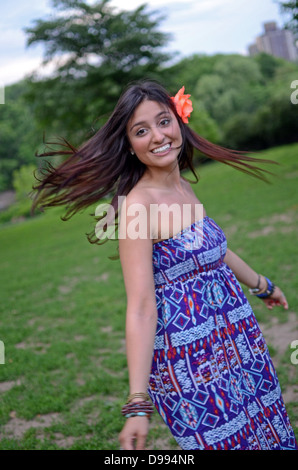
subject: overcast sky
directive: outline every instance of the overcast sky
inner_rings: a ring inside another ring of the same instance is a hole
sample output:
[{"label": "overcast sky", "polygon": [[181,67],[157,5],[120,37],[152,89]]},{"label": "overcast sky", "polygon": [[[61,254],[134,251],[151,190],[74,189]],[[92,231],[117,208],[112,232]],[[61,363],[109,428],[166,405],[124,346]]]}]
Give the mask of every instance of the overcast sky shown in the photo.
[{"label": "overcast sky", "polygon": [[[150,0],[146,1],[132,0],[112,0],[111,5],[125,9],[133,9],[145,3],[148,5],[148,10],[158,10],[166,16],[161,26],[161,31],[173,33],[173,40],[169,43],[168,50],[179,52],[180,58],[196,53],[212,54],[217,53],[234,53],[247,54],[247,48],[263,30],[263,22],[275,20],[281,27],[283,23],[277,0]],[[7,85],[18,81],[33,70],[38,68],[43,56],[43,45],[33,45],[26,49],[26,36],[23,29],[32,25],[34,19],[44,18],[53,11],[50,0],[0,0],[0,84]],[[89,0],[93,4],[95,0]]]}]

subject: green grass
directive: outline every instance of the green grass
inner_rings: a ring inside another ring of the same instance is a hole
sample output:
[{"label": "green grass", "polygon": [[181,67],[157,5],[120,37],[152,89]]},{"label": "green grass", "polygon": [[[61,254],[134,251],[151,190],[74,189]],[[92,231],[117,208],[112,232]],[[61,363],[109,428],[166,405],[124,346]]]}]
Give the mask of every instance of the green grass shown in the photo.
[{"label": "green grass", "polygon": [[[67,222],[60,221],[61,209],[53,209],[43,215],[18,223],[2,225],[0,232],[1,313],[0,322],[0,339],[5,343],[5,364],[0,365],[0,449],[118,449],[118,438],[123,422],[119,411],[128,392],[128,377],[125,358],[124,333],[126,299],[119,260],[111,261],[108,257],[116,253],[118,244],[110,242],[102,246],[90,245],[85,237],[94,223],[87,210]],[[298,311],[297,289],[298,285],[297,266],[298,253],[297,242],[297,210],[298,144],[264,151],[261,156],[278,161],[281,165],[272,167],[279,177],[270,177],[272,184],[268,185],[221,164],[214,163],[199,168],[200,182],[193,188],[208,212],[226,231],[229,246],[255,269],[276,281],[286,293],[292,313]],[[159,417],[154,416],[148,441],[151,449],[175,449],[175,444]],[[290,363],[289,347],[283,357],[278,359],[278,372],[283,390],[296,384],[298,367]],[[279,308],[269,312],[258,299],[250,298],[258,320],[265,325],[273,315],[280,323],[288,321],[288,313]],[[288,408],[293,426],[298,424],[298,404],[290,401]],[[276,354],[275,346],[270,344],[273,358]]]}]

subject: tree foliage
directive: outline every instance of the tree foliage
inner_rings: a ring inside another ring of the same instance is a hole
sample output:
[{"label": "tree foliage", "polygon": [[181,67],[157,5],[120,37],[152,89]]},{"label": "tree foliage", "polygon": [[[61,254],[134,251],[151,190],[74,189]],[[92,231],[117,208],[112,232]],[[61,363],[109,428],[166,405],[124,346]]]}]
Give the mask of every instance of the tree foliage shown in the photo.
[{"label": "tree foliage", "polygon": [[293,32],[296,36],[298,33],[298,0],[294,0],[290,1],[279,1],[281,9],[282,12],[289,16],[289,18],[285,26],[293,31]]},{"label": "tree foliage", "polygon": [[[36,112],[42,124],[47,126],[56,124],[57,131],[69,134],[70,129],[78,133],[79,141],[81,129],[95,117],[111,111],[121,91],[131,81],[145,77],[158,78],[162,63],[169,59],[169,55],[163,52],[163,48],[169,39],[169,35],[158,30],[162,17],[155,12],[148,13],[146,4],[132,11],[116,10],[110,6],[110,0],[98,1],[91,5],[79,0],[54,0],[53,4],[57,13],[49,18],[36,20],[34,26],[26,29],[29,46],[35,43],[43,43],[45,50],[45,64],[55,59],[57,64],[53,77],[42,79],[32,76],[30,98],[36,105]],[[41,103],[40,95],[45,99]],[[61,130],[61,123],[65,124]],[[76,119],[79,114],[80,120]]]},{"label": "tree foliage", "polygon": [[37,131],[37,127],[33,110],[24,99],[24,94],[27,88],[25,82],[22,81],[14,85],[7,87],[6,92],[6,104],[1,106],[0,123],[0,190],[8,189],[12,187],[13,176],[13,172],[22,165],[29,163],[35,164],[34,150],[34,146],[38,144],[39,139]]},{"label": "tree foliage", "polygon": [[221,137],[221,144],[233,148],[251,151],[297,141],[298,137],[298,107],[292,104],[290,99],[291,93],[291,84],[297,77],[298,65],[265,54],[261,54],[253,58],[234,55],[219,56],[213,67],[212,71],[202,75],[197,82],[194,92],[195,97],[200,100],[211,117],[216,123],[219,128]]}]

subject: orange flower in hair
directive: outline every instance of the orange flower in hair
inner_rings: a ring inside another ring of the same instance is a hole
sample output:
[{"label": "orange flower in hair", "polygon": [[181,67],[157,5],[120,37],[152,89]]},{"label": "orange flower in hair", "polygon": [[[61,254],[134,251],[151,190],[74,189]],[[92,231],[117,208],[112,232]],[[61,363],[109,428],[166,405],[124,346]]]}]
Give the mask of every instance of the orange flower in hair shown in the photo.
[{"label": "orange flower in hair", "polygon": [[193,110],[192,101],[189,99],[191,95],[188,94],[184,94],[185,89],[184,85],[173,98],[172,96],[171,98],[176,106],[176,109],[178,114],[181,118],[184,123],[188,123],[188,119],[190,115]]}]

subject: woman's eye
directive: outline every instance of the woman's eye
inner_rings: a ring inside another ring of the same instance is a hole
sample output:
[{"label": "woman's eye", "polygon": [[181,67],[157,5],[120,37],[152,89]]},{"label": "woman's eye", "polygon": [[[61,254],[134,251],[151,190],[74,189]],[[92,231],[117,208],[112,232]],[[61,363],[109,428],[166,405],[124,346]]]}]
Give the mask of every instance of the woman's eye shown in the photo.
[{"label": "woman's eye", "polygon": [[136,132],[136,136],[141,136],[145,134],[146,133],[146,129],[140,129]]},{"label": "woman's eye", "polygon": [[172,121],[168,118],[166,118],[162,120],[160,124],[163,126],[169,125],[168,124]]}]

